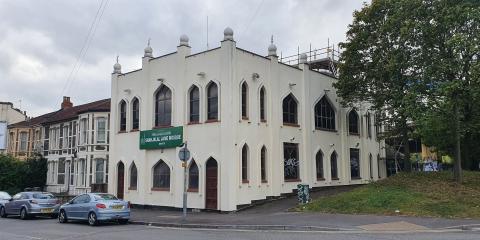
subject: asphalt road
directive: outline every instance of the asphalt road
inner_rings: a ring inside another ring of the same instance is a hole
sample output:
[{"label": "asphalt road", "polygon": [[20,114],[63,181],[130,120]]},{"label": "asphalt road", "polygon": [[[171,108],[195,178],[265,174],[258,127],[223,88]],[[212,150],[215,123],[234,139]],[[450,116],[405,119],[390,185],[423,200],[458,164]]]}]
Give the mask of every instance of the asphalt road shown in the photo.
[{"label": "asphalt road", "polygon": [[414,233],[375,233],[353,232],[311,232],[245,231],[223,230],[175,229],[167,228],[160,228],[136,225],[127,225],[107,224],[95,227],[91,227],[84,223],[77,223],[59,224],[56,220],[46,219],[35,219],[23,221],[16,218],[10,218],[6,219],[0,219],[0,240],[8,239],[9,240],[32,239],[36,240],[45,239],[53,239],[57,240],[62,239],[128,239],[143,240],[150,239],[175,240],[206,239],[210,240],[223,239],[229,239],[236,240],[245,239],[260,240],[264,239],[273,240],[284,240],[298,239],[307,240],[312,239],[353,240],[376,239],[401,240],[414,239],[467,240],[480,239],[480,231],[446,232]]}]

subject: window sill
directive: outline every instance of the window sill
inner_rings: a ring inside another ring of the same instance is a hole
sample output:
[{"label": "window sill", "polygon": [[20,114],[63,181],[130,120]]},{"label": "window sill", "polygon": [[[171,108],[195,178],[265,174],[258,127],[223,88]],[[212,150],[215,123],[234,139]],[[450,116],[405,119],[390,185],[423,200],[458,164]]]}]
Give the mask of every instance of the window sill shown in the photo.
[{"label": "window sill", "polygon": [[162,191],[167,192],[171,190],[168,188],[151,188],[151,191]]},{"label": "window sill", "polygon": [[262,179],[261,183],[265,184],[269,182],[267,180],[263,180]]},{"label": "window sill", "polygon": [[325,178],[317,178],[317,181],[325,181]]},{"label": "window sill", "polygon": [[242,183],[246,184],[244,183],[249,183],[249,180],[247,179],[248,180],[244,179],[243,178]]},{"label": "window sill", "polygon": [[190,189],[187,189],[187,192],[198,193],[199,192],[198,188],[196,189],[192,189],[194,188]]},{"label": "window sill", "polygon": [[137,187],[129,187],[128,190],[131,190],[136,191],[137,189]]},{"label": "window sill", "polygon": [[220,120],[216,119],[211,119],[204,122],[207,123],[213,123],[220,122]]},{"label": "window sill", "polygon": [[249,120],[249,117],[242,116],[242,120]]},{"label": "window sill", "polygon": [[134,129],[130,130],[130,132],[138,132],[140,130],[138,129]]},{"label": "window sill", "polygon": [[289,123],[283,123],[283,126],[296,127],[300,127],[300,125],[299,124]]},{"label": "window sill", "polygon": [[151,128],[153,129],[158,129],[169,128],[173,127],[170,125],[158,125],[160,126],[155,126]]},{"label": "window sill", "polygon": [[332,178],[332,181],[338,181],[340,179],[338,178]]},{"label": "window sill", "polygon": [[358,133],[353,133],[349,132],[348,135],[351,136],[356,136],[360,137],[360,134]]},{"label": "window sill", "polygon": [[187,125],[196,125],[201,124],[201,123],[197,121],[195,122],[188,122]]},{"label": "window sill", "polygon": [[301,179],[284,179],[284,182],[301,182]]},{"label": "window sill", "polygon": [[260,122],[262,123],[266,123],[268,121],[265,119],[261,119]]},{"label": "window sill", "polygon": [[127,133],[126,130],[121,130],[123,131],[118,131],[118,134],[125,133]]},{"label": "window sill", "polygon": [[332,132],[337,132],[337,130],[333,129],[319,128],[315,128],[315,130],[323,131]]},{"label": "window sill", "polygon": [[352,177],[351,180],[360,180],[363,178],[359,177]]}]

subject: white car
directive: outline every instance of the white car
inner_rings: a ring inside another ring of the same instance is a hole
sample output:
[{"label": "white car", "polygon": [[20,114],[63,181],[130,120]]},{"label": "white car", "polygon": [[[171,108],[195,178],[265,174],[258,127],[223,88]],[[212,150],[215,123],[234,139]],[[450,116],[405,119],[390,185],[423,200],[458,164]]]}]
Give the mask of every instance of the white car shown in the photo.
[{"label": "white car", "polygon": [[8,202],[9,202],[9,201],[12,197],[6,192],[0,191],[0,205],[2,205]]}]

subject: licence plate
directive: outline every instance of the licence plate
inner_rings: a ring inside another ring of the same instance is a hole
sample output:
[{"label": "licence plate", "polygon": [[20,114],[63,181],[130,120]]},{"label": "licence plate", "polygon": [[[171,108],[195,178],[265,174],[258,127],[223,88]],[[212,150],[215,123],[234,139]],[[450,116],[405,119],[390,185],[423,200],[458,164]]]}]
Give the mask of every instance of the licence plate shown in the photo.
[{"label": "licence plate", "polygon": [[51,213],[55,210],[52,208],[48,208],[44,209],[41,209],[41,213]]},{"label": "licence plate", "polygon": [[112,209],[123,209],[123,205],[114,205],[113,204]]}]

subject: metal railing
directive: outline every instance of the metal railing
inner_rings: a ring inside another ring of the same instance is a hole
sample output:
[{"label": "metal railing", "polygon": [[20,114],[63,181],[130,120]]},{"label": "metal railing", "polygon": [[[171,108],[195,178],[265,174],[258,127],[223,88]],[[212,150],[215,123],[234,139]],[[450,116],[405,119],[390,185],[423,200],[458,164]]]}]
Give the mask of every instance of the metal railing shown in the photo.
[{"label": "metal railing", "polygon": [[295,65],[299,64],[300,56],[300,55],[304,53],[307,54],[307,62],[312,62],[316,60],[324,59],[325,58],[329,58],[333,61],[335,61],[339,59],[341,52],[333,45],[322,48],[316,49],[311,49],[311,44],[310,47],[309,51],[304,52],[300,52],[299,48],[297,48],[297,54],[284,57],[281,55],[279,61],[286,64],[291,65]]}]

